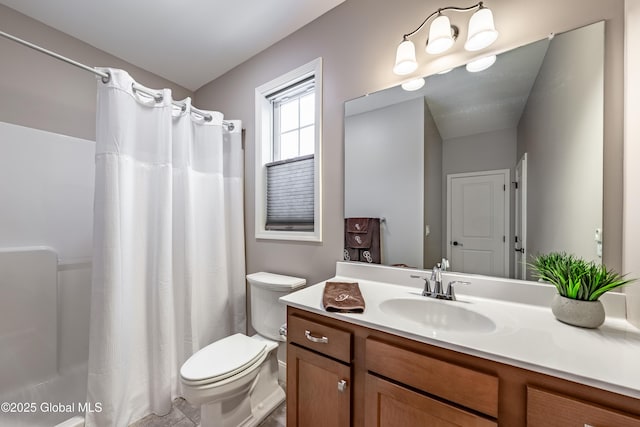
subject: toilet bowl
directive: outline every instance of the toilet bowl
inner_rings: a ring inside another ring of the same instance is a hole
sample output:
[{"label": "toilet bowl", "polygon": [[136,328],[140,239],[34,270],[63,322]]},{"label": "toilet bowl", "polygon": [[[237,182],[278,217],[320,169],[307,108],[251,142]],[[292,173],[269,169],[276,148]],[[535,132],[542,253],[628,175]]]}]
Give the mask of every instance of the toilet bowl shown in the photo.
[{"label": "toilet bowl", "polygon": [[282,376],[281,363],[278,359],[278,348],[285,346],[278,331],[286,319],[286,308],[278,301],[279,297],[287,294],[307,283],[304,279],[268,273],[255,273],[247,276],[251,290],[251,304],[252,324],[258,333],[250,337],[243,334],[235,334],[212,343],[193,354],[182,366],[180,372],[183,394],[184,398],[193,405],[201,405],[201,427],[246,427],[255,426],[270,414],[285,398],[285,393],[279,382],[279,372]]}]

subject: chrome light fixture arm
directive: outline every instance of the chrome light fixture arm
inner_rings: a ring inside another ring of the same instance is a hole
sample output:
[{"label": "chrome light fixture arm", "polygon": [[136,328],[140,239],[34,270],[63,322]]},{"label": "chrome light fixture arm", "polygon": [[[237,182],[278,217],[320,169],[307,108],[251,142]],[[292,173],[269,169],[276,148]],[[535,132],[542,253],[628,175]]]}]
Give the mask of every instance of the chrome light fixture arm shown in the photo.
[{"label": "chrome light fixture arm", "polygon": [[438,9],[425,18],[418,28],[409,33],[403,35],[403,41],[405,41],[420,31],[426,24],[430,19],[437,15],[440,15],[442,12],[447,11],[466,12],[477,8],[481,10],[484,6],[482,1],[474,5],[465,8],[459,7],[450,6]]}]

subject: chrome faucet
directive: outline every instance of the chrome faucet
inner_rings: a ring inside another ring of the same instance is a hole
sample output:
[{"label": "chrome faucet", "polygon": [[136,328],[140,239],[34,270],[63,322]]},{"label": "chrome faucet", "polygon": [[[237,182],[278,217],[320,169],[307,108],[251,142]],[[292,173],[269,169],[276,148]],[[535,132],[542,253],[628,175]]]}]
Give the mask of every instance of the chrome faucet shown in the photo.
[{"label": "chrome faucet", "polygon": [[444,299],[445,295],[443,291],[442,284],[441,263],[436,263],[435,267],[433,267],[432,272],[431,279],[434,283],[433,292],[432,296],[439,299]]},{"label": "chrome faucet", "polygon": [[[410,275],[411,278],[419,278],[425,280],[425,285],[421,296],[424,296],[439,299],[443,299],[452,301],[456,301],[456,298],[453,284],[458,284],[469,285],[471,282],[459,281],[449,282],[445,293],[442,284],[442,271],[441,264],[437,263],[432,270],[431,278],[419,275]],[[430,282],[433,282],[433,289],[431,289]]]}]

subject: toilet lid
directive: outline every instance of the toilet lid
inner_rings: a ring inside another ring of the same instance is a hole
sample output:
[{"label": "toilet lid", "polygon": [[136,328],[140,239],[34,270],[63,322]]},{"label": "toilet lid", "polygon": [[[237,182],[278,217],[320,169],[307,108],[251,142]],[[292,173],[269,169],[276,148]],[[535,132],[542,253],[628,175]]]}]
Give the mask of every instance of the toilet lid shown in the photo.
[{"label": "toilet lid", "polygon": [[242,334],[236,334],[215,342],[199,350],[186,361],[181,368],[180,373],[183,380],[192,384],[200,384],[216,382],[237,374],[256,362],[266,351],[266,344]]}]

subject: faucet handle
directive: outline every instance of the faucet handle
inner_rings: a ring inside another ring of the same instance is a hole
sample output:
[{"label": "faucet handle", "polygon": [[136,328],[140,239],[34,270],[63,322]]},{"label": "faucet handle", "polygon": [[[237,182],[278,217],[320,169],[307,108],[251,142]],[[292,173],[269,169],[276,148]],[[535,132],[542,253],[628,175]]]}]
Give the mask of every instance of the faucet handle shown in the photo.
[{"label": "faucet handle", "polygon": [[429,278],[427,276],[415,275],[414,276],[413,274],[409,276],[412,278],[417,278],[422,279],[425,281],[425,285],[422,294],[422,296],[431,296],[432,292],[430,286]]},{"label": "faucet handle", "polygon": [[472,282],[462,281],[451,281],[453,282],[449,282],[446,293],[447,299],[451,300],[452,301],[456,301],[456,298],[453,285],[455,284],[470,285],[471,283]]}]

